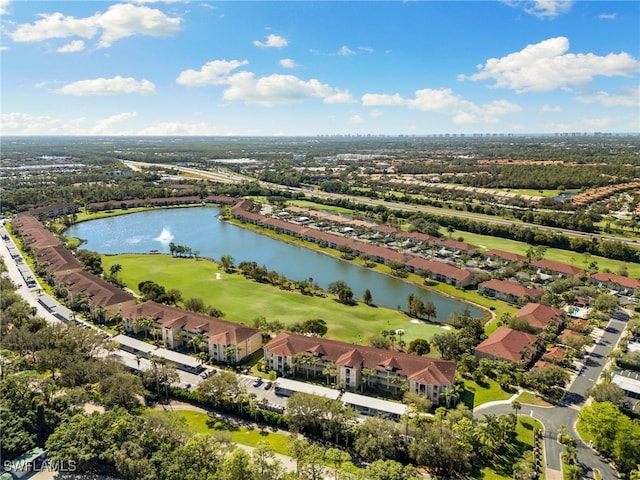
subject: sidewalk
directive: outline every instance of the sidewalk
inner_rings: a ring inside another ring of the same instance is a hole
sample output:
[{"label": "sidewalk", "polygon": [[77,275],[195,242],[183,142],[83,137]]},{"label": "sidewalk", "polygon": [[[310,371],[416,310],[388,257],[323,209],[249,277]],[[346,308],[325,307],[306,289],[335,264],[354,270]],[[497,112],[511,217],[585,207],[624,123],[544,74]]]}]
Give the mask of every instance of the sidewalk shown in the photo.
[{"label": "sidewalk", "polygon": [[508,399],[489,402],[484,403],[473,408],[474,413],[480,410],[491,407],[499,405],[509,405],[521,395],[525,390],[519,390]]}]

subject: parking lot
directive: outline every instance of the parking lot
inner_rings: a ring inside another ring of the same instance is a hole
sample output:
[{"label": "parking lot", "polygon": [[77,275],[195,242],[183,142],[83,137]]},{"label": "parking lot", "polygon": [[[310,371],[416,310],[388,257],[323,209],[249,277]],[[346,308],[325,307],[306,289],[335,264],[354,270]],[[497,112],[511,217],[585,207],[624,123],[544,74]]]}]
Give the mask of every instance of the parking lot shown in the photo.
[{"label": "parking lot", "polygon": [[[267,403],[281,408],[286,406],[287,397],[277,396],[271,381],[267,380],[262,381],[259,385],[255,386],[254,384],[256,377],[245,375],[238,375],[238,380],[241,387],[245,389],[247,393],[254,393],[259,401],[264,399]],[[269,389],[265,389],[266,385],[271,385]]]}]

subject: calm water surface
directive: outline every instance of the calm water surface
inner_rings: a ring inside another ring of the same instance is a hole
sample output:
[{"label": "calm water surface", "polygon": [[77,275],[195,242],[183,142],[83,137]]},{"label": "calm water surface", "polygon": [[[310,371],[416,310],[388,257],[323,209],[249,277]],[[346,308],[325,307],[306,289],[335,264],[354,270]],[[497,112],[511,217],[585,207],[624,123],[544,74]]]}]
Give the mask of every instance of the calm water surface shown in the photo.
[{"label": "calm water surface", "polygon": [[[451,312],[462,312],[467,304],[415,286],[394,278],[324,254],[276,240],[218,219],[219,209],[208,207],[187,208],[154,210],[82,222],[68,229],[66,234],[86,241],[82,248],[106,254],[161,252],[169,254],[169,242],[199,250],[201,256],[219,260],[222,255],[229,254],[234,257],[236,265],[243,261],[254,261],[293,280],[313,279],[321,288],[326,288],[332,281],[343,280],[351,287],[356,297],[361,298],[366,288],[370,290],[375,304],[386,307],[406,309],[407,298],[410,293],[418,296],[424,301],[432,301],[436,307],[438,321],[445,321]],[[468,306],[472,315],[480,317],[483,313],[480,309]]]}]

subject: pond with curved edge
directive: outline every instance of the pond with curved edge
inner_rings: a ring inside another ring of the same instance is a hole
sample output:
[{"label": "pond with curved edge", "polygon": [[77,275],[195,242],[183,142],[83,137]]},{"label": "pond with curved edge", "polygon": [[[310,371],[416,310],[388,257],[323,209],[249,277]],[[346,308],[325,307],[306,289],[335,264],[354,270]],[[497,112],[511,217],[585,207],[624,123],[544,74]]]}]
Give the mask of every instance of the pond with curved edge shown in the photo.
[{"label": "pond with curved edge", "polygon": [[193,208],[160,209],[86,221],[70,227],[64,235],[80,238],[85,242],[81,247],[104,254],[139,253],[159,252],[169,254],[169,243],[187,246],[200,252],[200,256],[219,260],[222,255],[229,254],[233,256],[236,265],[243,261],[253,261],[294,280],[311,279],[324,289],[333,281],[342,280],[350,286],[356,298],[361,298],[365,290],[369,289],[376,304],[388,308],[406,310],[408,294],[415,294],[425,302],[430,301],[436,306],[437,320],[444,323],[452,312],[461,312],[467,307],[472,316],[483,317],[483,311],[473,305],[421,288],[398,279],[319,252],[280,241],[219,219],[219,209],[210,207],[191,207]]}]

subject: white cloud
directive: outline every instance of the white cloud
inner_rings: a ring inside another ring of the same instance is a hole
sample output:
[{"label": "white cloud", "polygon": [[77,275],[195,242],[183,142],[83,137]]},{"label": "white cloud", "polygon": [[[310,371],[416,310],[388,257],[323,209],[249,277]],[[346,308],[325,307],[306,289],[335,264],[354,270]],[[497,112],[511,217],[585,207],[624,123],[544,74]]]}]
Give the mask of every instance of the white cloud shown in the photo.
[{"label": "white cloud", "polygon": [[364,119],[359,115],[356,114],[356,115],[351,116],[349,119],[349,123],[354,124],[360,124],[364,123]]},{"label": "white cloud", "polygon": [[334,93],[324,97],[324,103],[331,104],[336,104],[355,103],[356,101],[348,90],[334,89]]},{"label": "white cloud", "polygon": [[48,116],[43,116],[33,115],[17,112],[11,112],[13,113],[1,114],[2,135],[30,135],[53,134],[58,134],[63,133],[63,122]]},{"label": "white cloud", "polygon": [[602,91],[591,94],[578,95],[577,100],[586,104],[592,104],[597,103],[607,107],[616,107],[620,106],[625,107],[632,107],[637,108],[640,103],[640,87],[633,87],[622,93],[614,94]]},{"label": "white cloud", "polygon": [[107,47],[117,40],[137,34],[158,37],[170,36],[176,34],[180,29],[182,20],[178,17],[169,17],[159,10],[130,4],[119,3],[111,6],[104,12],[99,12],[89,17],[83,18],[76,18],[72,16],[66,16],[59,12],[39,14],[40,19],[31,24],[20,24],[14,31],[9,33],[10,38],[16,42],[36,42],[51,39],[77,36],[87,39],[99,35],[98,46]]},{"label": "white cloud", "polygon": [[543,41],[537,44],[529,45],[522,50],[500,58],[489,59],[484,66],[479,66],[480,72],[469,76],[459,75],[458,80],[485,80],[494,79],[496,88],[511,88],[518,93],[531,92],[546,92],[561,88],[567,88],[571,85],[583,85],[591,82],[594,76],[628,76],[640,71],[640,62],[625,52],[600,56],[591,53],[585,54],[568,54],[569,42],[564,36]]},{"label": "white cloud", "polygon": [[248,61],[230,60],[232,61],[216,60],[204,64],[199,71],[191,69],[181,72],[176,80],[177,84],[188,86],[196,86],[217,85],[227,83],[227,77],[232,71],[249,63]]},{"label": "white cloud", "polygon": [[140,4],[159,3],[171,4],[176,3],[187,3],[188,0],[129,0],[130,3]]},{"label": "white cloud", "polygon": [[408,108],[424,111],[428,111],[449,114],[455,113],[462,109],[469,109],[473,107],[472,103],[452,93],[451,89],[434,89],[426,88],[415,92],[415,98],[407,101]]},{"label": "white cloud", "polygon": [[114,130],[115,126],[129,119],[134,118],[138,115],[137,112],[124,112],[119,114],[113,115],[106,118],[97,122],[93,127],[90,132],[90,134],[95,135],[119,135],[125,132],[118,132]]},{"label": "white cloud", "polygon": [[599,15],[598,18],[602,20],[613,20],[617,19],[617,15],[616,13],[608,14],[603,13]]},{"label": "white cloud", "polygon": [[0,15],[5,15],[9,13],[9,7],[11,3],[11,0],[0,0]]},{"label": "white cloud", "polygon": [[84,42],[85,41],[79,40],[75,40],[57,49],[58,54],[59,53],[72,53],[76,52],[83,51],[85,47]]},{"label": "white cloud", "polygon": [[262,48],[282,48],[288,45],[287,40],[283,37],[275,34],[271,34],[267,36],[265,43],[257,40],[252,43],[256,46]]},{"label": "white cloud", "polygon": [[300,103],[310,98],[321,98],[327,103],[346,103],[352,101],[351,95],[347,92],[335,89],[314,79],[304,81],[295,76],[274,74],[258,78],[251,72],[240,72],[229,77],[228,82],[230,86],[224,93],[224,99],[229,100],[239,100],[249,104],[257,104],[265,106],[284,104]]},{"label": "white cloud", "polygon": [[135,135],[152,135],[156,136],[179,135],[191,136],[226,135],[213,125],[204,122],[196,123],[174,122],[158,122],[135,133]]},{"label": "white cloud", "polygon": [[137,112],[125,112],[107,117],[90,124],[85,117],[81,117],[68,120],[63,120],[47,116],[41,116],[15,112],[1,115],[2,135],[227,135],[208,123],[162,122],[155,123],[140,129],[123,129],[120,124],[138,116]]},{"label": "white cloud", "polygon": [[284,68],[291,69],[292,69],[298,66],[294,60],[289,58],[284,58],[279,61],[280,66]]},{"label": "white cloud", "polygon": [[399,94],[390,95],[380,94],[366,94],[361,97],[363,106],[374,106],[378,107],[387,106],[405,106],[411,109],[427,112],[432,112],[450,116],[456,124],[476,123],[495,123],[499,121],[499,117],[523,110],[519,105],[511,103],[505,100],[497,100],[484,105],[477,105],[453,93],[451,89],[446,88],[440,89],[427,89],[416,90],[414,99],[405,99]]},{"label": "white cloud", "polygon": [[78,81],[64,86],[56,91],[56,93],[78,96],[95,95],[105,96],[110,95],[117,95],[137,93],[143,95],[150,95],[155,93],[155,87],[153,83],[147,80],[139,80],[129,77],[116,76],[112,78],[100,78],[89,80]]},{"label": "white cloud", "polygon": [[398,106],[403,105],[407,102],[398,94],[391,95],[381,94],[364,94],[361,99],[363,106]]},{"label": "white cloud", "polygon": [[314,79],[306,81],[292,75],[286,75],[274,74],[257,78],[253,72],[241,71],[232,74],[233,70],[249,63],[248,62],[235,60],[228,61],[222,60],[207,62],[199,71],[191,69],[181,72],[176,81],[179,84],[189,86],[229,85],[223,94],[225,100],[239,100],[245,103],[269,106],[284,104],[298,103],[310,98],[320,98],[326,103],[350,103],[354,101],[348,90],[335,89]]},{"label": "white cloud", "polygon": [[342,56],[348,56],[355,55],[355,52],[351,50],[347,45],[343,46],[338,50],[337,55]]},{"label": "white cloud", "polygon": [[0,51],[5,51],[9,49],[7,46],[0,46]]},{"label": "white cloud", "polygon": [[542,112],[544,112],[559,113],[563,111],[562,107],[558,105],[554,106],[551,106],[545,103],[542,107]]},{"label": "white cloud", "polygon": [[527,13],[535,16],[539,18],[554,18],[569,11],[573,5],[573,0],[507,0],[502,2],[512,7],[521,9]]}]

